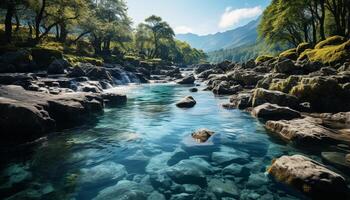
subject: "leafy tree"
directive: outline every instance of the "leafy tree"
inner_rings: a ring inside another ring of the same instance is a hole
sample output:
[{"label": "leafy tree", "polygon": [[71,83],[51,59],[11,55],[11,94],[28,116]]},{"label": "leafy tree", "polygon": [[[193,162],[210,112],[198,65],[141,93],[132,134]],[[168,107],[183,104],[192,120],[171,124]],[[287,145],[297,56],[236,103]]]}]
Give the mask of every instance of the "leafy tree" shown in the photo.
[{"label": "leafy tree", "polygon": [[173,40],[173,38],[175,34],[173,30],[166,21],[162,21],[161,17],[160,17],[153,15],[149,17],[144,21],[146,22],[145,26],[149,28],[152,32],[153,33],[154,51],[152,55],[153,58],[159,56],[159,50],[160,40],[162,39],[169,40]]}]

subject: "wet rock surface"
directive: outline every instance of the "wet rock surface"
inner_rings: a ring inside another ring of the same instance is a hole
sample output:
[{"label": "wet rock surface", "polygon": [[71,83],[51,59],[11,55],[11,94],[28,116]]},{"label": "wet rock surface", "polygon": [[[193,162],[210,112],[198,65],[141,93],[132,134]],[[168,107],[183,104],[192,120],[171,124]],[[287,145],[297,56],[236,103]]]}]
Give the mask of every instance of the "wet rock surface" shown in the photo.
[{"label": "wet rock surface", "polygon": [[347,188],[345,180],[342,176],[328,169],[321,164],[304,156],[298,155],[293,156],[283,156],[275,160],[269,169],[269,174],[270,174],[279,181],[291,186],[304,193],[308,196],[314,199],[327,199],[331,198],[342,199],[347,199]]},{"label": "wet rock surface", "polygon": [[186,97],[185,97],[178,102],[176,104],[177,107],[182,108],[190,108],[195,106],[196,104],[196,102],[192,96],[188,96]]}]

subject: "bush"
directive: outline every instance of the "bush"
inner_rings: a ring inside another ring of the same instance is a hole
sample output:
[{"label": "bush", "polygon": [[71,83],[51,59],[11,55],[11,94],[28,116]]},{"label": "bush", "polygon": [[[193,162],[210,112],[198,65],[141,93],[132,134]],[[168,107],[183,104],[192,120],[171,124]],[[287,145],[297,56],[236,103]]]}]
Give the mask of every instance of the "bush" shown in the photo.
[{"label": "bush", "polygon": [[330,37],[318,43],[315,47],[315,49],[320,49],[327,46],[338,45],[342,44],[348,40],[341,36],[333,36],[331,37]]},{"label": "bush", "polygon": [[47,66],[51,64],[53,60],[63,58],[63,56],[62,51],[53,49],[49,49],[37,47],[31,49],[31,53],[33,57],[33,59],[36,63],[38,66],[42,67]]}]

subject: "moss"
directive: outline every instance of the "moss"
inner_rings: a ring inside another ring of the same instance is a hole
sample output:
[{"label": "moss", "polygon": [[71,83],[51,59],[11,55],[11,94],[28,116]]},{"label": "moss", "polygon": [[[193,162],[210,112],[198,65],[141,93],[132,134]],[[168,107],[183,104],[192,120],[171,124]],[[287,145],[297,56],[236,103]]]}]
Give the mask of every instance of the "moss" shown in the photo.
[{"label": "moss", "polygon": [[270,90],[275,90],[280,91],[285,93],[289,93],[291,89],[295,86],[300,82],[301,78],[300,76],[291,76],[286,79],[276,82],[272,82],[269,87]]},{"label": "moss", "polygon": [[312,44],[305,42],[300,44],[299,44],[296,49],[296,53],[299,55],[301,55],[304,51],[308,49],[312,49],[313,48]]},{"label": "moss", "polygon": [[297,60],[298,56],[296,52],[296,48],[292,48],[294,49],[290,49],[285,51],[281,53],[280,53],[279,57],[282,58],[280,57],[287,58],[293,60]]},{"label": "moss", "polygon": [[295,86],[291,89],[289,93],[298,97],[301,101],[310,103],[312,107],[315,111],[326,112],[338,112],[343,110],[348,110],[350,105],[347,99],[349,99],[349,93],[341,87],[336,80],[332,78],[322,77],[315,77],[311,78],[304,78]]},{"label": "moss", "polygon": [[338,63],[342,63],[343,62],[350,57],[350,40],[346,42],[338,45],[325,46],[323,47],[324,48],[305,51],[298,59],[301,59],[301,56],[305,56],[306,55],[309,60],[312,61],[318,61],[323,63],[324,64],[334,65]]},{"label": "moss", "polygon": [[65,57],[68,61],[69,62],[74,66],[75,65],[78,63],[88,63],[98,66],[102,66],[104,62],[101,58],[87,57],[81,56],[69,55],[65,55]]},{"label": "moss", "polygon": [[341,36],[333,36],[331,37],[330,37],[318,43],[315,47],[315,49],[319,49],[323,48],[327,46],[339,45],[342,44],[348,40]]},{"label": "moss", "polygon": [[308,55],[307,54],[314,49],[307,49],[303,51],[299,56],[297,60],[300,61],[307,59],[308,59]]},{"label": "moss", "polygon": [[255,60],[255,63],[258,63],[256,64],[268,61],[273,59],[274,57],[270,55],[262,55],[258,56]]}]

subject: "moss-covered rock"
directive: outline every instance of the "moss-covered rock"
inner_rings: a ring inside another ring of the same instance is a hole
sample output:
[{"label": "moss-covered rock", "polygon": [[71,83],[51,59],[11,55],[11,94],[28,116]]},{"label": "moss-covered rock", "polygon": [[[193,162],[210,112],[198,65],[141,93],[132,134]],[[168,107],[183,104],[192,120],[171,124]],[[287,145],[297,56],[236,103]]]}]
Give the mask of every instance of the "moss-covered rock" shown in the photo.
[{"label": "moss-covered rock", "polygon": [[285,58],[293,60],[297,60],[298,57],[297,50],[296,48],[292,48],[294,49],[290,49],[283,52],[279,54],[279,58]]},{"label": "moss-covered rock", "polygon": [[294,95],[301,100],[299,101],[310,102],[311,106],[314,111],[321,112],[331,112],[350,111],[350,104],[349,99],[350,97],[349,92],[343,89],[340,84],[338,84],[337,80],[329,77],[323,77],[319,76],[317,77],[307,78],[303,78],[299,83],[290,90],[290,94]]},{"label": "moss-covered rock", "polygon": [[257,64],[261,64],[262,63],[273,59],[274,57],[270,55],[260,55],[262,56],[258,56],[255,60],[256,65]]},{"label": "moss-covered rock", "polygon": [[313,47],[313,45],[309,43],[305,42],[300,44],[299,44],[296,49],[296,53],[299,55],[303,53],[304,51],[308,49],[312,49]]},{"label": "moss-covered rock", "polygon": [[41,67],[49,66],[55,59],[62,59],[63,57],[62,51],[53,49],[49,49],[37,47],[31,49],[31,53],[36,64]]},{"label": "moss-covered rock", "polygon": [[272,82],[269,87],[270,90],[275,90],[280,91],[285,93],[289,93],[291,89],[299,83],[302,77],[301,76],[293,75],[291,77],[290,75],[287,79],[283,79],[277,82]]},{"label": "moss-covered rock", "polygon": [[103,61],[101,58],[88,57],[80,56],[69,55],[65,55],[65,58],[73,65],[77,65],[79,63],[89,63],[93,65],[100,66],[102,66],[104,62]]},{"label": "moss-covered rock", "polygon": [[343,43],[335,45],[319,45],[323,47],[321,48],[319,47],[312,50],[310,49],[305,50],[299,57],[298,60],[303,60],[307,58],[308,60],[313,61],[317,61],[321,62],[325,64],[335,65],[335,64],[344,62],[345,60],[349,59],[350,55],[350,40]]},{"label": "moss-covered rock", "polygon": [[266,103],[276,104],[280,106],[285,106],[293,108],[298,108],[299,103],[297,98],[295,96],[291,95],[278,91],[273,91],[260,88],[256,88],[258,89],[255,89],[252,98],[252,106],[255,107],[263,104]]},{"label": "moss-covered rock", "polygon": [[318,43],[315,47],[315,49],[321,49],[327,46],[331,46],[338,45],[342,44],[347,41],[347,39],[341,36],[333,36],[331,37],[330,37]]}]

